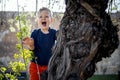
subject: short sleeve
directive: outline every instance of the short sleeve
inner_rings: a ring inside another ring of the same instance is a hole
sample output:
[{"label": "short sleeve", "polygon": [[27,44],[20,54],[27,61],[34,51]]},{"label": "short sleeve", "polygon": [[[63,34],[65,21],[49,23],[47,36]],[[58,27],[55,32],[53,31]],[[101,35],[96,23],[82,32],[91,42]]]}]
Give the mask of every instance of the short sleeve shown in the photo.
[{"label": "short sleeve", "polygon": [[[36,42],[37,34],[38,34],[38,30],[37,29],[32,32],[30,37],[34,39],[34,42]],[[34,47],[36,47],[36,45],[38,44],[34,43]]]},{"label": "short sleeve", "polygon": [[31,36],[30,37],[34,39],[35,39],[35,38],[37,35],[37,30],[34,30],[31,34]]}]

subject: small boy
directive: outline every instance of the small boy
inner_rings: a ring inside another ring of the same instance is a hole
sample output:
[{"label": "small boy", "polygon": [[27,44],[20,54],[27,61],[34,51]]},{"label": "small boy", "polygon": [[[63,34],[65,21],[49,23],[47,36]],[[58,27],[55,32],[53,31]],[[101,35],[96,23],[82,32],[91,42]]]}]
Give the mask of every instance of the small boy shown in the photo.
[{"label": "small boy", "polygon": [[56,31],[50,28],[49,27],[52,21],[52,18],[51,11],[47,8],[44,7],[39,10],[37,15],[38,19],[37,18],[38,22],[38,27],[39,25],[40,29],[37,29],[32,32],[31,37],[32,38],[27,37],[23,39],[23,44],[30,47],[28,48],[31,50],[33,50],[34,56],[35,57],[31,60],[29,68],[30,80],[41,80],[40,77],[41,74],[46,70],[47,70],[48,66],[48,63],[50,58],[52,54],[51,48],[52,48],[55,42],[56,38]]}]

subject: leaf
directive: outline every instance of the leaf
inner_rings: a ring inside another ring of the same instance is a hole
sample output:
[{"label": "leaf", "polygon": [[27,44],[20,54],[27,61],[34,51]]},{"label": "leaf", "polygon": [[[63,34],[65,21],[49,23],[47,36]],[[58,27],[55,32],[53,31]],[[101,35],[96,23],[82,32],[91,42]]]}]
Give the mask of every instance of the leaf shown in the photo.
[{"label": "leaf", "polygon": [[4,74],[7,69],[4,67],[1,67],[0,69]]},{"label": "leaf", "polygon": [[112,10],[117,10],[117,7],[113,7]]}]

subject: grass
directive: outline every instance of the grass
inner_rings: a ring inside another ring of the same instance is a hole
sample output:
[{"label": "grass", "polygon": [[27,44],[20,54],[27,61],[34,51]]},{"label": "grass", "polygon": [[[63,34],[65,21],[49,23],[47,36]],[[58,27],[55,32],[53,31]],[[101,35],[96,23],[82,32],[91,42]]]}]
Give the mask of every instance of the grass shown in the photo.
[{"label": "grass", "polygon": [[[112,74],[114,75],[94,75],[90,78],[87,80],[120,80],[120,75],[116,75]],[[24,73],[21,73],[21,76],[18,76],[18,80],[25,80],[26,76],[26,73],[22,72]]]},{"label": "grass", "polygon": [[93,76],[87,80],[119,80],[119,76],[117,75],[95,75]]}]

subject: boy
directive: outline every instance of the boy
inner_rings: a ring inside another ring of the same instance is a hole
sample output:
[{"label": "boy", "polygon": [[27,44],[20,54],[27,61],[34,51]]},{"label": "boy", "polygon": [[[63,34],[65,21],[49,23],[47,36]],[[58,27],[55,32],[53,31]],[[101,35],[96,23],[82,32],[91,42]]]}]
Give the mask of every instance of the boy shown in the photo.
[{"label": "boy", "polygon": [[31,38],[27,37],[23,39],[23,44],[29,47],[30,50],[33,50],[34,56],[35,57],[31,60],[29,68],[30,78],[30,80],[41,80],[40,78],[40,74],[42,74],[46,69],[47,71],[47,66],[50,58],[52,54],[51,49],[55,42],[56,38],[56,31],[52,29],[49,28],[50,25],[52,21],[51,11],[47,8],[43,7],[45,8],[41,8],[38,12],[38,16],[37,14],[38,20],[38,25],[40,28],[41,29],[34,30],[31,35]]}]

